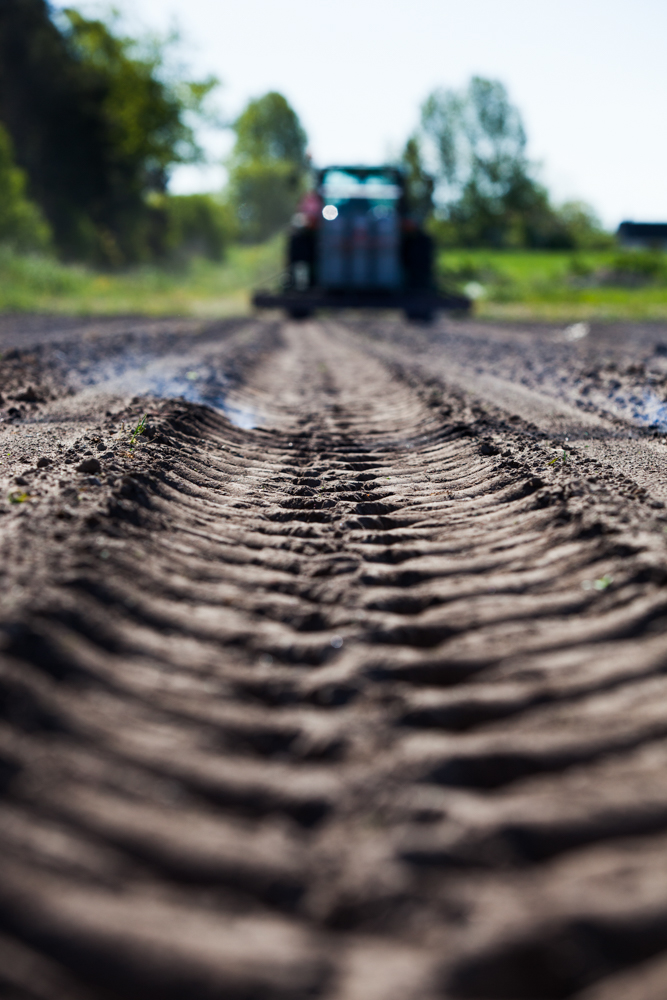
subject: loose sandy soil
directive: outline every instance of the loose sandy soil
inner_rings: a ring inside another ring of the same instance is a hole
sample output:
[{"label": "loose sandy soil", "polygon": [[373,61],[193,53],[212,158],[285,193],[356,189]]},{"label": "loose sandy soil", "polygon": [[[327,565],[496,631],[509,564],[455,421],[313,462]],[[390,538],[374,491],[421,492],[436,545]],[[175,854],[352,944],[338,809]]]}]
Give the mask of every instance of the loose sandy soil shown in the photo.
[{"label": "loose sandy soil", "polygon": [[20,1000],[664,1000],[667,987],[667,429],[667,327],[516,328],[450,320],[423,328],[382,317],[297,323],[249,319],[207,325],[190,321],[5,319],[0,320],[0,586],[0,996]]}]

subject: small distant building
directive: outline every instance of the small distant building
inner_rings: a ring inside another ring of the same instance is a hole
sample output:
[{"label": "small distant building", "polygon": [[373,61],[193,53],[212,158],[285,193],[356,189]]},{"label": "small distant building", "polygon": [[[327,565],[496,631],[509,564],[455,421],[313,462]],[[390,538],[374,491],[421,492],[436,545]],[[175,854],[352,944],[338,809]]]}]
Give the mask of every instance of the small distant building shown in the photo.
[{"label": "small distant building", "polygon": [[619,226],[617,232],[618,239],[622,246],[630,248],[660,248],[667,251],[667,223],[641,223],[629,221],[623,221]]}]

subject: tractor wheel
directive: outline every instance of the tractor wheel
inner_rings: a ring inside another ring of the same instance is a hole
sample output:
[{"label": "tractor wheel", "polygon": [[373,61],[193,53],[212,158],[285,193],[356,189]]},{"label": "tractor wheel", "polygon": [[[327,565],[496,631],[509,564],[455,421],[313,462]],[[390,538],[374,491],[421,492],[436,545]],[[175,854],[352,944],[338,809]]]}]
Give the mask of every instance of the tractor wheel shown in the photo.
[{"label": "tractor wheel", "polygon": [[434,316],[433,310],[428,308],[413,308],[411,309],[406,309],[404,314],[406,319],[409,321],[427,323],[427,324],[433,322]]}]

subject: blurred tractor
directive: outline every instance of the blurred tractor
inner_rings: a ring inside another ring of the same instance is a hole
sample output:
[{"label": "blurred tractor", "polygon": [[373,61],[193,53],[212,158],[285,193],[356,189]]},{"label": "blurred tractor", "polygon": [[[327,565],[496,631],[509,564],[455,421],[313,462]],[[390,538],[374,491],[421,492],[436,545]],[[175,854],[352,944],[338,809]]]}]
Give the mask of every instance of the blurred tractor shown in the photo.
[{"label": "blurred tractor", "polygon": [[401,308],[409,319],[429,321],[437,309],[469,310],[470,299],[460,295],[438,293],[433,285],[433,242],[407,212],[404,177],[400,170],[393,167],[329,167],[316,172],[316,188],[305,195],[293,220],[289,239],[285,280],[281,292],[257,291],[252,303],[259,308],[284,308],[292,318],[306,318],[318,309],[361,308]]}]

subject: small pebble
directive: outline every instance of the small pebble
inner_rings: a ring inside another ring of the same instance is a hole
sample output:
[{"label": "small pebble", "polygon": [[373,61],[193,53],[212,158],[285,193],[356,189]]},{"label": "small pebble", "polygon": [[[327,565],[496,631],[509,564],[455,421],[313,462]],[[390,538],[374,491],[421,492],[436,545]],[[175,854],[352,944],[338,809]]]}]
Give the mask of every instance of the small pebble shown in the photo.
[{"label": "small pebble", "polygon": [[37,462],[37,468],[45,468],[52,464],[51,459],[45,456],[41,456]]},{"label": "small pebble", "polygon": [[14,481],[16,485],[25,486],[29,485],[29,483],[27,479],[21,476],[16,476],[18,477],[15,477]]}]

